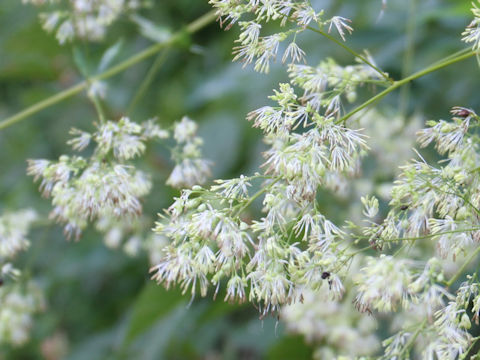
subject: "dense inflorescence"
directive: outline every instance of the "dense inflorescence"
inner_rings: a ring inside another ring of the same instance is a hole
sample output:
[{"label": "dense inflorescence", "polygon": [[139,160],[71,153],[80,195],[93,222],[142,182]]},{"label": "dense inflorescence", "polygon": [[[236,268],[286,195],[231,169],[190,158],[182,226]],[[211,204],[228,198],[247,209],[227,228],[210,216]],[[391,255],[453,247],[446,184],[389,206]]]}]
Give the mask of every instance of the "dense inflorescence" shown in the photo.
[{"label": "dense inflorescence", "polygon": [[463,36],[462,40],[468,43],[473,43],[473,50],[479,50],[480,48],[480,2],[477,1],[472,3],[473,6],[472,11],[474,18],[462,34]]},{"label": "dense inflorescence", "polygon": [[168,137],[168,133],[160,128],[151,120],[141,124],[134,123],[127,118],[123,118],[117,122],[109,121],[98,125],[94,134],[75,129],[70,132],[75,136],[69,143],[73,149],[80,151],[88,147],[91,142],[95,143],[95,148],[90,158],[62,155],[58,161],[40,160],[29,160],[28,174],[33,176],[35,180],[41,180],[40,188],[44,196],[51,197],[54,208],[51,214],[52,218],[65,224],[65,232],[68,237],[74,236],[77,240],[89,221],[95,221],[107,218],[134,218],[142,212],[141,198],[150,191],[151,185],[147,175],[133,166],[130,160],[144,153],[146,147],[145,142],[151,139]]},{"label": "dense inflorescence", "polygon": [[[107,121],[96,125],[96,130],[92,133],[75,129],[70,130],[74,137],[67,142],[74,150],[81,151],[85,150],[93,143],[92,155],[88,157],[61,155],[58,161],[43,160],[29,160],[28,172],[36,181],[41,179],[40,190],[45,197],[51,197],[54,208],[50,214],[51,218],[64,224],[65,235],[79,240],[82,230],[91,222],[95,223],[96,229],[103,233],[106,245],[115,249],[122,245],[127,254],[136,255],[144,246],[143,241],[145,229],[150,226],[150,221],[142,216],[142,198],[150,192],[151,186],[149,175],[134,166],[133,160],[145,153],[147,142],[156,139],[167,139],[169,132],[160,128],[153,119],[140,124],[132,122],[129,118],[124,117],[117,122]],[[173,137],[177,144],[171,153],[176,164],[166,184],[177,187],[198,185],[205,182],[210,172],[210,162],[202,158],[201,149],[202,140],[196,136],[197,125],[191,120],[185,117],[179,122],[173,124]]]},{"label": "dense inflorescence", "polygon": [[[471,319],[478,319],[477,308],[470,309],[470,302],[476,303],[478,294],[476,276],[472,277],[452,295],[447,288],[456,278],[446,281],[442,269],[446,266],[445,259],[464,258],[469,252],[478,253],[479,224],[478,213],[479,160],[478,137],[475,130],[478,126],[479,116],[471,109],[457,107],[452,110],[453,121],[428,121],[428,127],[418,132],[420,146],[425,147],[433,143],[440,154],[447,156],[438,168],[430,165],[417,153],[420,158],[400,168],[402,172],[392,188],[390,204],[392,208],[383,222],[370,221],[372,225],[363,229],[365,237],[377,247],[390,247],[392,243],[404,242],[417,249],[422,241],[434,242],[438,255],[433,254],[422,273],[418,271],[418,264],[409,259],[387,257],[371,258],[357,279],[358,296],[356,300],[360,310],[392,312],[400,307],[416,316],[405,316],[396,335],[385,342],[386,349],[385,358],[399,354],[399,359],[408,359],[412,347],[426,359],[452,359],[466,356],[475,340],[469,331]],[[365,198],[365,215],[371,219],[376,217],[378,210],[378,201],[373,198]],[[415,328],[414,332],[408,331],[409,326]]]},{"label": "dense inflorescence", "polygon": [[28,341],[33,321],[33,314],[42,310],[44,305],[43,294],[40,288],[32,281],[25,283],[22,280],[17,283],[12,281],[16,281],[22,276],[22,271],[14,266],[13,262],[19,253],[27,249],[30,245],[30,241],[27,236],[33,223],[37,218],[37,214],[31,209],[22,210],[3,214],[0,218],[0,327],[0,345],[10,344],[18,347]]},{"label": "dense inflorescence", "polygon": [[37,214],[31,209],[24,210],[3,214],[0,218],[0,261],[3,263],[13,259],[19,252],[29,248],[30,242],[26,237],[32,224],[37,218]]},{"label": "dense inflorescence", "polygon": [[444,258],[450,256],[455,258],[477,242],[479,235],[478,208],[480,204],[477,189],[479,185],[478,170],[479,160],[477,135],[472,131],[478,126],[479,117],[471,110],[464,108],[455,108],[451,111],[454,116],[452,122],[440,121],[431,121],[426,129],[419,131],[418,138],[421,146],[424,147],[435,141],[435,147],[440,154],[446,154],[447,158],[440,167],[431,166],[421,157],[401,167],[402,173],[392,189],[391,210],[382,224],[365,229],[365,234],[373,241],[380,245],[385,242],[428,235],[436,244],[439,255]]},{"label": "dense inflorescence", "polygon": [[[344,234],[340,229],[318,211],[317,192],[319,188],[335,188],[339,179],[351,176],[358,170],[359,160],[366,150],[365,140],[360,131],[348,128],[338,123],[341,112],[341,104],[344,99],[354,100],[356,88],[361,84],[377,78],[377,74],[362,64],[343,68],[329,60],[316,67],[293,65],[289,68],[291,83],[281,85],[271,98],[277,105],[263,107],[250,113],[247,118],[257,127],[263,130],[266,142],[270,147],[265,154],[264,173],[228,180],[219,180],[209,189],[194,187],[190,190],[184,190],[168,210],[166,217],[157,224],[156,232],[173,241],[164,249],[166,257],[153,270],[155,279],[167,286],[177,283],[194,294],[198,289],[203,297],[211,286],[216,287],[218,293],[221,282],[226,284],[225,300],[242,302],[248,300],[258,304],[263,314],[278,310],[281,305],[300,301],[304,291],[317,290],[326,280],[321,277],[323,271],[330,271],[329,282],[332,296],[340,298],[344,290],[338,273],[343,270],[336,263],[346,255],[340,242]],[[263,218],[247,222],[244,213],[259,196],[263,196]],[[251,193],[252,184],[263,181],[258,193]],[[304,90],[301,96],[296,95],[294,86]]]},{"label": "dense inflorescence", "polygon": [[141,0],[21,0],[25,3],[31,3],[47,11],[40,14],[41,21],[44,29],[49,32],[55,32],[57,40],[62,44],[73,41],[75,38],[93,41],[98,41],[104,39],[108,27],[126,13],[134,11],[144,6],[145,1]]},{"label": "dense inflorescence", "polygon": [[[235,59],[255,64],[255,70],[267,73],[280,48],[280,43],[292,35],[294,39],[286,49],[282,60],[292,60],[288,68],[290,83],[281,84],[271,99],[278,104],[251,111],[247,119],[264,132],[264,140],[270,147],[264,154],[263,172],[230,180],[216,180],[217,184],[209,188],[194,187],[183,191],[158,224],[156,232],[165,242],[165,237],[171,241],[163,250],[163,258],[152,270],[157,281],[167,286],[180,283],[184,291],[206,295],[210,287],[216,287],[215,296],[220,290],[221,283],[225,283],[225,300],[242,302],[247,300],[258,305],[262,315],[293,303],[297,309],[306,298],[331,298],[337,306],[346,290],[342,278],[349,279],[347,292],[360,312],[398,314],[391,326],[394,336],[384,341],[384,359],[408,359],[413,352],[426,359],[450,359],[467,356],[476,339],[468,332],[472,316],[478,318],[477,310],[469,310],[469,303],[477,301],[476,278],[472,277],[455,292],[448,289],[459,275],[446,280],[447,258],[456,260],[464,257],[469,250],[478,249],[479,181],[478,136],[475,131],[479,118],[472,109],[458,107],[452,110],[453,121],[428,122],[429,128],[419,131],[419,141],[422,148],[434,142],[439,154],[448,156],[438,168],[429,164],[417,153],[419,158],[400,168],[401,174],[389,192],[391,210],[383,220],[379,214],[381,204],[376,197],[363,196],[364,216],[369,225],[361,228],[350,223],[355,241],[320,212],[318,190],[338,191],[341,184],[359,173],[361,161],[368,149],[362,132],[344,123],[352,114],[344,115],[345,103],[355,101],[358,84],[388,85],[389,80],[368,54],[358,58],[360,65],[341,67],[329,58],[316,67],[300,64],[306,60],[306,54],[296,44],[296,36],[312,22],[322,26],[336,27],[341,37],[352,30],[345,18],[335,17],[327,21],[322,20],[323,12],[315,12],[306,1],[211,1],[223,26],[230,27],[237,22],[242,31],[234,49]],[[474,21],[465,31],[462,39],[478,50],[478,6],[474,4]],[[355,246],[364,241],[381,255],[364,257],[352,275],[350,265],[355,255],[363,251]],[[294,27],[269,36],[261,36],[262,24],[279,20],[281,27]],[[263,195],[263,216],[257,220],[246,216],[245,211]],[[435,242],[438,255],[419,256],[421,249],[434,250],[419,243],[427,238]],[[304,330],[315,325],[305,325],[292,330],[312,336],[313,330]],[[357,116],[357,121],[362,124],[367,113]],[[301,315],[294,318],[297,323],[308,320]],[[251,192],[261,182],[259,192]],[[329,359],[333,353],[321,353]],[[290,318],[286,323],[294,327]],[[323,334],[327,342],[333,341]]]},{"label": "dense inflorescence", "polygon": [[2,306],[0,308],[0,344],[10,344],[17,346],[24,344],[28,341],[30,334],[30,330],[33,325],[33,315],[45,308],[44,300],[44,296],[41,290],[32,282],[23,285],[19,284],[11,284],[0,288],[0,302]]},{"label": "dense inflorescence", "polygon": [[[238,22],[241,31],[240,35],[236,41],[237,45],[233,50],[236,60],[240,60],[246,65],[254,62],[254,67],[256,71],[268,73],[270,68],[270,63],[276,59],[282,42],[290,41],[285,49],[282,58],[282,62],[290,61],[294,63],[305,61],[305,53],[296,42],[297,35],[306,30],[309,25],[317,25],[321,27],[328,27],[329,33],[334,27],[344,40],[345,34],[353,31],[348,19],[338,16],[326,20],[323,10],[316,11],[309,1],[281,0],[262,1],[256,0],[210,0],[209,2],[216,10],[220,24],[228,29]],[[261,37],[262,26],[270,22],[279,22],[284,31]]]},{"label": "dense inflorescence", "polygon": [[211,174],[210,170],[212,163],[208,160],[202,158],[201,147],[204,141],[196,135],[198,128],[197,124],[186,116],[181,121],[174,123],[174,129],[173,136],[177,144],[176,148],[172,149],[172,157],[176,164],[166,183],[171,186],[177,188],[190,188],[196,185],[200,185],[205,183]]},{"label": "dense inflorescence", "polygon": [[[354,299],[353,284],[347,280],[345,286],[348,290],[340,301],[332,299],[329,293],[329,287],[327,281],[318,291],[305,291],[302,303],[285,306],[280,313],[280,320],[286,324],[287,331],[303,335],[308,343],[312,344],[314,348],[314,359],[353,358],[364,356],[371,356],[378,352],[381,344],[376,334],[378,323],[374,317],[359,312],[351,305]],[[357,271],[362,259],[359,256],[351,266],[351,271]],[[323,276],[328,280],[329,274],[324,272]]]}]

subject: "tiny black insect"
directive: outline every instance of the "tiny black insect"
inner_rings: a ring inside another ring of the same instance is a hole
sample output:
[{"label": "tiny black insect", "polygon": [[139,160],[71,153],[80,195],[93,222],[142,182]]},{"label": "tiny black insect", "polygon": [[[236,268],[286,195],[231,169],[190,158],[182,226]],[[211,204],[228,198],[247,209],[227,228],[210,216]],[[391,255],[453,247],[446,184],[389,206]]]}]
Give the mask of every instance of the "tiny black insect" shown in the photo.
[{"label": "tiny black insect", "polygon": [[328,272],[323,272],[321,276],[322,279],[326,279],[330,277],[330,273]]},{"label": "tiny black insect", "polygon": [[471,114],[470,113],[468,110],[465,109],[461,109],[463,110],[460,110],[456,113],[458,116],[466,118],[467,117]]},{"label": "tiny black insect", "polygon": [[401,206],[400,210],[402,211],[407,210],[409,206],[408,205],[404,205],[402,206]]}]

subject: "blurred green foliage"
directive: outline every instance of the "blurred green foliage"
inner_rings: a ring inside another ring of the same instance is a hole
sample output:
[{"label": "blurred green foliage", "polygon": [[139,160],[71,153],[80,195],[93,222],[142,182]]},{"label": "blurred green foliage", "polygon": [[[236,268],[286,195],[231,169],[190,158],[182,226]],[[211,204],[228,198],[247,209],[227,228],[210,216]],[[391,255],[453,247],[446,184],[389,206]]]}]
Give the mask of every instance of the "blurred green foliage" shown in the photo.
[{"label": "blurred green foliage", "polygon": [[[309,359],[312,351],[302,338],[288,336],[274,317],[259,321],[257,311],[249,306],[236,306],[223,303],[221,293],[216,299],[195,299],[189,307],[188,294],[183,296],[176,290],[167,291],[149,280],[147,256],[143,255],[133,259],[121,252],[107,249],[95,231],[87,231],[79,242],[67,242],[58,225],[36,227],[30,235],[32,246],[19,260],[20,267],[27,269],[25,276],[37,279],[46,293],[48,306],[45,312],[37,316],[30,344],[18,349],[0,349],[4,359],[43,359],[42,346],[55,334],[63,334],[68,342],[68,360],[121,359]],[[214,176],[222,178],[255,171],[261,160],[262,145],[259,131],[252,128],[244,119],[247,112],[267,103],[273,88],[288,78],[284,69],[277,64],[270,75],[260,75],[231,62],[231,50],[237,30],[225,31],[213,24],[171,49],[149,89],[132,114],[133,121],[141,121],[156,115],[164,127],[186,114],[200,123],[200,134],[205,140],[204,154],[215,162]],[[86,68],[94,66],[109,47],[117,43],[119,49],[116,61],[140,51],[152,43],[151,39],[178,30],[210,9],[206,0],[157,1],[134,22],[122,21],[110,30],[108,39],[100,44],[79,43],[62,47],[39,26],[35,9],[16,0],[2,0],[0,4],[0,120],[83,79],[77,65],[83,62]],[[90,129],[96,118],[94,109],[83,94],[53,106],[0,133],[0,210],[32,207],[46,217],[51,205],[41,197],[31,179],[25,175],[26,158],[55,158],[70,151],[66,145],[69,128]],[[326,0],[316,2],[330,13],[352,18],[355,32],[348,40],[350,46],[358,50],[369,49],[379,65],[396,79],[401,77],[408,7],[405,0],[389,0],[385,15],[379,19],[381,0]],[[470,19],[469,1],[425,0],[419,2],[415,17],[414,70],[461,49],[460,34]],[[480,100],[476,91],[477,76],[458,76],[467,73],[477,74],[477,63],[471,61],[445,69],[414,82],[411,87],[410,113],[419,112],[430,118],[446,117],[451,106],[458,105],[479,108]],[[145,205],[145,213],[153,220],[158,212],[167,207],[176,193],[164,185],[172,165],[165,147],[153,145],[140,165],[153,173],[154,189]],[[123,115],[152,63],[153,58],[130,69],[108,81],[107,112],[112,119]],[[310,65],[326,57],[333,57],[343,64],[352,63],[351,55],[312,32],[301,39],[300,44],[308,53]],[[325,207],[328,215],[341,219],[342,204],[331,198]],[[382,108],[398,107],[399,97],[397,92],[383,101]],[[75,48],[80,49],[85,59],[75,60]]]}]

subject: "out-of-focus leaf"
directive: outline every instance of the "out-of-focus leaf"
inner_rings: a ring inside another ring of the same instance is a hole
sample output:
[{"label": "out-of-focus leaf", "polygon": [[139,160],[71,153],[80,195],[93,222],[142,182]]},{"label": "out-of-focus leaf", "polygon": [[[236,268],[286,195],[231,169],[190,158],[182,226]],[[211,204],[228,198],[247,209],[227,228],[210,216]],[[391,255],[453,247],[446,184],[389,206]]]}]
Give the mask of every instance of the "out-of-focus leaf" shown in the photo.
[{"label": "out-of-focus leaf", "polygon": [[91,72],[91,68],[88,60],[83,51],[78,47],[74,47],[73,50],[73,57],[75,64],[82,75],[86,78],[88,78]]},{"label": "out-of-focus leaf", "polygon": [[258,317],[254,317],[243,326],[238,327],[233,330],[229,340],[234,347],[238,349],[247,349],[259,354],[264,354],[278,341],[283,338],[279,332],[277,319],[270,317],[263,320],[259,320]]},{"label": "out-of-focus leaf", "polygon": [[100,61],[100,63],[98,67],[98,72],[102,72],[108,68],[110,67],[121,51],[123,47],[124,43],[123,39],[120,39],[113,45],[106,50],[103,55]]},{"label": "out-of-focus leaf", "polygon": [[169,39],[171,35],[171,30],[163,26],[158,25],[149,20],[138,15],[132,15],[131,18],[139,27],[141,34],[152,41],[161,43]]},{"label": "out-of-focus leaf", "polygon": [[73,350],[66,360],[104,360],[108,359],[112,352],[112,345],[115,337],[115,333],[111,331],[108,331],[103,333],[91,335],[85,342],[80,344],[75,348]]},{"label": "out-of-focus leaf", "polygon": [[181,306],[185,306],[184,296],[176,289],[172,289],[169,291],[151,281],[144,288],[133,305],[133,310],[131,319],[125,337],[125,343],[128,344],[138,336],[147,330],[160,319],[165,316],[176,307]]},{"label": "out-of-focus leaf", "polygon": [[[221,176],[230,170],[233,164],[235,164],[238,156],[241,155],[240,143],[241,143],[242,128],[237,119],[233,118],[228,114],[224,114],[217,117],[209,119],[200,129],[199,134],[205,140],[204,149],[204,156],[214,162],[213,172],[215,177]],[[218,136],[219,133],[225,134],[221,137]]]},{"label": "out-of-focus leaf", "polygon": [[289,360],[293,359],[298,360],[308,360],[312,359],[312,349],[305,344],[305,339],[301,336],[287,336],[289,337],[284,337],[273,346],[268,352],[266,359],[269,360]]},{"label": "out-of-focus leaf", "polygon": [[180,344],[180,349],[175,349],[175,358],[182,359],[191,358],[186,356],[180,357],[180,352],[184,353],[190,345],[188,340],[192,334],[188,329],[193,327],[196,321],[198,310],[202,310],[197,307],[191,308],[187,307],[185,303],[180,305],[177,302],[177,307],[168,311],[151,326],[146,331],[142,332],[128,350],[129,358],[134,358],[140,360],[151,360],[164,359],[168,358],[166,355],[169,347]]}]

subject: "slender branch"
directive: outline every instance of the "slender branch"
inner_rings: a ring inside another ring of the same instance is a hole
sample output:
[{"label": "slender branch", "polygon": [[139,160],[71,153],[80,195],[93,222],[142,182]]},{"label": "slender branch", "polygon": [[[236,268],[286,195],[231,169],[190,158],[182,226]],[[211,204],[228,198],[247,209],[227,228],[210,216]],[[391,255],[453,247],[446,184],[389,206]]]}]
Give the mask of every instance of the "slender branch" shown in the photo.
[{"label": "slender branch", "polygon": [[157,72],[165,61],[168,53],[168,49],[166,49],[159,54],[148,71],[144,79],[135,94],[127,108],[126,114],[131,114],[136,106],[147,90],[153,81]]},{"label": "slender branch", "polygon": [[347,114],[338,120],[337,123],[342,123],[357,113],[380,100],[387,95],[395,90],[412,81],[419,78],[443,68],[447,67],[453,64],[464,60],[476,55],[477,52],[472,50],[467,53],[454,58],[450,58],[449,60],[445,61],[441,61],[434,65],[430,66],[403,79],[395,82],[388,88],[368,100],[364,103]]},{"label": "slender branch", "polygon": [[[474,227],[472,228],[468,228],[458,229],[441,232],[435,233],[431,233],[429,234],[416,237],[404,237],[400,238],[384,239],[380,238],[378,239],[384,242],[392,242],[411,241],[415,241],[420,240],[427,239],[444,235],[451,234],[466,232],[480,231],[480,227]],[[356,236],[356,239],[363,240],[370,239],[373,237],[371,236]]]},{"label": "slender branch", "polygon": [[424,319],[419,325],[414,334],[410,337],[408,341],[402,349],[399,355],[403,354],[406,351],[410,351],[410,349],[414,344],[416,340],[420,334],[427,324],[427,319]]},{"label": "slender branch", "polygon": [[430,66],[433,66],[438,64],[449,60],[455,58],[459,56],[467,53],[471,51],[471,47],[467,47],[465,48],[447,56],[431,64]]},{"label": "slender branch", "polygon": [[[407,19],[406,32],[406,47],[403,60],[402,79],[412,72],[414,56],[415,56],[415,44],[416,22],[416,10],[417,0],[409,0],[409,7]],[[400,113],[405,117],[406,117],[408,110],[410,99],[410,84],[407,84],[402,88],[400,96]]]},{"label": "slender branch", "polygon": [[278,177],[273,179],[273,181],[268,184],[263,188],[261,189],[256,193],[244,204],[236,211],[235,216],[239,216],[245,210],[258,198],[263,194],[270,190],[272,186],[276,184],[277,182],[281,180],[281,179],[282,178]]},{"label": "slender branch", "polygon": [[344,49],[355,57],[359,59],[367,65],[369,66],[380,74],[384,79],[393,84],[394,82],[389,76],[375,65],[373,64],[367,59],[366,58],[349,47],[329,34],[319,29],[309,26],[307,26],[308,29],[320,34],[338,45]]},{"label": "slender branch", "polygon": [[95,95],[93,94],[90,96],[89,97],[94,105],[96,111],[99,118],[101,124],[104,124],[106,121],[106,117],[101,104],[100,99]]},{"label": "slender branch", "polygon": [[92,77],[87,82],[86,80],[46,99],[37,103],[18,113],[7,118],[0,122],[0,130],[26,119],[32,115],[75,95],[87,89],[90,81],[100,80],[104,80],[116,75],[159,52],[161,50],[172,45],[181,39],[184,34],[193,34],[211,23],[216,19],[216,13],[213,11],[207,13],[191,23],[183,30],[177,32],[164,42],[155,44],[102,73]]},{"label": "slender branch", "polygon": [[479,245],[471,254],[458,270],[452,277],[449,281],[446,282],[447,287],[450,287],[463,273],[469,264],[477,257],[480,252],[480,247]]}]

